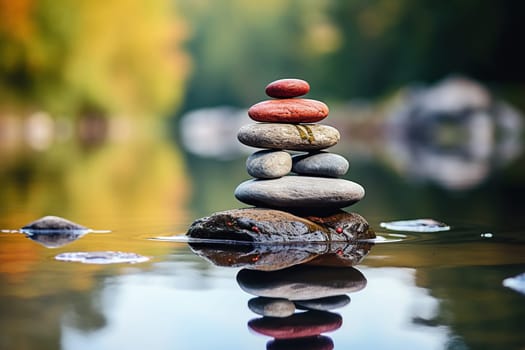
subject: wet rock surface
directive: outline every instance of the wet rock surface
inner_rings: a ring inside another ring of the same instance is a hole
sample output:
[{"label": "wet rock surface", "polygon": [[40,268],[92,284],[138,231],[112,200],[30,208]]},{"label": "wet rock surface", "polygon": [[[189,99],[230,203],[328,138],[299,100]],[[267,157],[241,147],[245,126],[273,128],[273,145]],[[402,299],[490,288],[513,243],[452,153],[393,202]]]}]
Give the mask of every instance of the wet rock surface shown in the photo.
[{"label": "wet rock surface", "polygon": [[328,216],[311,216],[304,218],[285,211],[262,208],[246,208],[229,210],[215,213],[210,216],[198,219],[189,228],[187,234],[190,238],[213,240],[268,243],[302,242],[353,242],[357,240],[374,238],[375,235],[364,218],[357,214],[338,211]]},{"label": "wet rock surface", "polygon": [[308,220],[283,211],[261,208],[247,208],[245,209],[236,209],[219,212],[197,220],[189,227],[187,235],[192,238],[253,242],[273,243],[282,242],[325,242],[329,240],[329,230]]}]

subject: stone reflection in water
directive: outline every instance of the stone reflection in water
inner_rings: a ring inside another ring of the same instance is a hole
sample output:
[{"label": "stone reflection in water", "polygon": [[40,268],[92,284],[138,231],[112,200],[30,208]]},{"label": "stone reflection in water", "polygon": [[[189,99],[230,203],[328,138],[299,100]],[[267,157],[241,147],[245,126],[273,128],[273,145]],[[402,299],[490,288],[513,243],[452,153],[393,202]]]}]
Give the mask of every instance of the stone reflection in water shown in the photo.
[{"label": "stone reflection in water", "polygon": [[364,289],[366,285],[366,279],[362,273],[353,267],[337,266],[321,266],[306,264],[302,264],[277,271],[260,271],[244,269],[237,274],[237,281],[241,289],[257,297],[249,301],[248,306],[252,311],[264,317],[252,319],[248,323],[248,327],[256,333],[275,338],[267,343],[267,349],[289,349],[293,348],[310,349],[333,349],[334,345],[332,340],[323,334],[335,331],[340,328],[343,322],[342,316],[332,311],[347,306],[350,302],[350,297],[346,294]]},{"label": "stone reflection in water", "polygon": [[272,271],[307,262],[314,264],[351,266],[360,262],[368,253],[373,243],[360,242],[348,243],[339,242],[323,243],[265,244],[248,243],[244,244],[222,244],[210,242],[200,242],[194,241],[189,244],[193,252],[218,266],[235,267],[241,267],[249,269],[265,271]]},{"label": "stone reflection in water", "polygon": [[48,248],[58,248],[70,243],[80,238],[91,231],[89,228],[83,226],[63,218],[54,216],[45,216],[26,225],[20,229],[20,232],[24,234],[33,241],[35,241]]},{"label": "stone reflection in water", "polygon": [[412,178],[429,180],[449,189],[456,190],[471,188],[482,182],[489,174],[493,168],[502,166],[517,158],[521,152],[521,133],[523,125],[520,113],[507,103],[496,98],[483,85],[465,78],[456,77],[446,79],[434,86],[426,88],[414,88],[400,97],[401,103],[386,115],[385,134],[388,147],[382,147],[388,152],[395,168]]},{"label": "stone reflection in water", "polygon": [[309,350],[329,350],[334,348],[334,345],[332,339],[326,336],[320,336],[306,337],[302,338],[286,339],[275,339],[267,343],[267,350],[290,350],[294,349]]},{"label": "stone reflection in water", "polygon": [[248,308],[262,317],[248,321],[248,327],[254,332],[274,338],[267,343],[267,349],[334,349],[333,340],[322,334],[339,330],[343,321],[341,315],[332,311],[347,306],[351,300],[347,294],[364,289],[367,282],[365,276],[353,266],[359,263],[369,252],[373,244],[368,240],[376,236],[365,219],[359,215],[338,210],[327,214],[310,212],[301,216],[282,211],[259,208],[248,208],[222,212],[197,220],[188,231],[190,247],[195,253],[219,266],[244,267],[237,273],[237,281],[241,289],[256,297],[249,300]]}]

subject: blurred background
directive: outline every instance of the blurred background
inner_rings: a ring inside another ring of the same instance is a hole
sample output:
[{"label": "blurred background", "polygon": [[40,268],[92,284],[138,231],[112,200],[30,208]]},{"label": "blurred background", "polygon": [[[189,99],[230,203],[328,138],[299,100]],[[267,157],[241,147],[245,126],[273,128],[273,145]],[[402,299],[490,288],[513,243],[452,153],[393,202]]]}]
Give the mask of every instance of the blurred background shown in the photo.
[{"label": "blurred background", "polygon": [[325,122],[340,129],[343,141],[332,150],[349,158],[351,165],[347,178],[359,182],[367,189],[367,198],[353,208],[372,220],[433,216],[437,219],[512,228],[522,216],[525,187],[522,135],[525,100],[525,51],[523,43],[525,3],[518,1],[456,1],[376,0],[330,1],[286,0],[254,2],[235,0],[112,0],[100,1],[0,0],[0,227],[15,228],[45,214],[61,215],[89,226],[104,229],[160,225],[181,231],[195,218],[219,210],[242,206],[233,196],[234,187],[248,177],[244,168],[245,157],[253,151],[236,142],[238,126],[249,123],[245,109],[265,98],[264,86],[277,78],[295,77],[307,80],[312,87],[308,97],[323,100],[332,110]]},{"label": "blurred background", "polygon": [[[399,266],[412,283],[442,303],[436,319],[412,318],[413,325],[451,325],[450,348],[457,349],[455,333],[482,349],[499,346],[510,339],[522,348],[522,296],[495,288],[507,277],[523,272],[522,245],[484,244],[479,234],[522,236],[525,189],[525,165],[523,142],[525,103],[525,48],[523,44],[525,2],[517,0],[349,0],[258,0],[0,0],[0,284],[1,324],[4,348],[57,348],[70,328],[82,330],[88,335],[116,323],[110,316],[114,305],[122,305],[122,339],[153,342],[135,321],[153,310],[154,317],[142,318],[146,329],[177,337],[177,319],[183,331],[187,325],[198,324],[193,339],[202,338],[202,323],[223,321],[192,312],[191,296],[199,298],[197,305],[240,317],[240,331],[230,332],[235,340],[242,336],[250,314],[234,312],[224,300],[239,302],[229,289],[223,300],[194,292],[214,286],[214,277],[235,284],[232,272],[209,272],[211,266],[180,246],[148,239],[154,236],[184,233],[193,220],[216,211],[245,206],[233,197],[234,188],[248,177],[244,159],[255,150],[242,146],[235,137],[239,126],[249,123],[247,108],[266,98],[263,88],[274,79],[293,77],[307,80],[312,88],[307,97],[324,101],[330,108],[330,116],[322,122],[338,128],[343,140],[331,150],[350,159],[349,179],[361,183],[367,191],[365,198],[350,209],[361,213],[376,229],[381,221],[430,217],[451,225],[461,244],[447,244],[448,235],[438,244],[377,245],[368,263],[372,266]],[[113,231],[109,236],[92,234],[66,247],[77,251],[116,250],[136,252],[159,260],[137,268],[66,265],[53,261],[57,251],[8,233],[44,215],[58,215],[95,229]],[[397,298],[385,300],[388,306],[416,310],[423,291],[400,298],[397,292],[379,279],[378,292],[360,315],[371,315],[370,322],[355,322],[369,330],[362,339],[390,342],[391,336],[375,338],[378,320],[397,328],[397,323],[383,317],[386,290]],[[151,270],[153,278],[112,278],[139,269]],[[160,282],[169,287],[164,294],[147,293]],[[388,267],[383,274],[392,279],[407,280]],[[70,348],[94,348],[82,337]],[[137,296],[121,304],[123,294]],[[360,329],[341,333],[356,337]],[[208,340],[220,344],[213,333]],[[371,277],[381,275],[368,268]],[[168,318],[157,318],[167,310]]]}]

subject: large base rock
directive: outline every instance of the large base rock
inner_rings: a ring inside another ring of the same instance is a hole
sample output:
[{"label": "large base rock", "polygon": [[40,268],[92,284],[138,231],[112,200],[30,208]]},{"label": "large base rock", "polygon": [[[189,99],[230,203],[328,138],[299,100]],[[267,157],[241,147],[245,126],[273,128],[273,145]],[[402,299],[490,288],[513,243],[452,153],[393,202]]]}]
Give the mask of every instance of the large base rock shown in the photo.
[{"label": "large base rock", "polygon": [[329,215],[320,217],[311,215],[307,218],[301,217],[284,211],[261,208],[246,208],[229,210],[215,213],[210,216],[195,220],[188,230],[187,235],[192,238],[227,241],[273,243],[308,242],[352,242],[358,240],[374,238],[375,235],[364,218],[358,214],[341,211],[336,211]]}]

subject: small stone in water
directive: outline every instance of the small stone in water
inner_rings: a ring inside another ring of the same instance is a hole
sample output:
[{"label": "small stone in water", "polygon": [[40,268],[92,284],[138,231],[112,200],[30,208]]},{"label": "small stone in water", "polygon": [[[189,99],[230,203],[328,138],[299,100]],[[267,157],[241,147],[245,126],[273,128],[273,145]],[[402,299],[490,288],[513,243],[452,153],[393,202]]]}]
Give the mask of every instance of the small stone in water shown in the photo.
[{"label": "small stone in water", "polygon": [[288,317],[294,314],[295,310],[295,304],[289,300],[284,298],[273,298],[257,297],[249,300],[248,305],[249,309],[255,313],[265,316],[272,317]]},{"label": "small stone in water", "polygon": [[79,262],[87,264],[101,264],[124,263],[138,263],[145,262],[149,260],[149,258],[135,253],[130,253],[114,251],[98,251],[94,252],[74,252],[64,253],[60,254],[55,257],[56,260],[74,262]]},{"label": "small stone in water", "polygon": [[525,294],[525,273],[522,273],[522,274],[512,277],[507,278],[503,280],[503,286],[510,288],[522,294]]},{"label": "small stone in water", "polygon": [[22,227],[21,231],[25,233],[29,233],[32,231],[53,231],[76,230],[80,231],[89,230],[83,226],[63,218],[55,216],[45,216]]},{"label": "small stone in water", "polygon": [[432,219],[417,219],[413,220],[404,220],[400,221],[384,222],[380,223],[380,227],[396,231],[421,232],[433,232],[446,231],[450,230],[450,226]]}]

